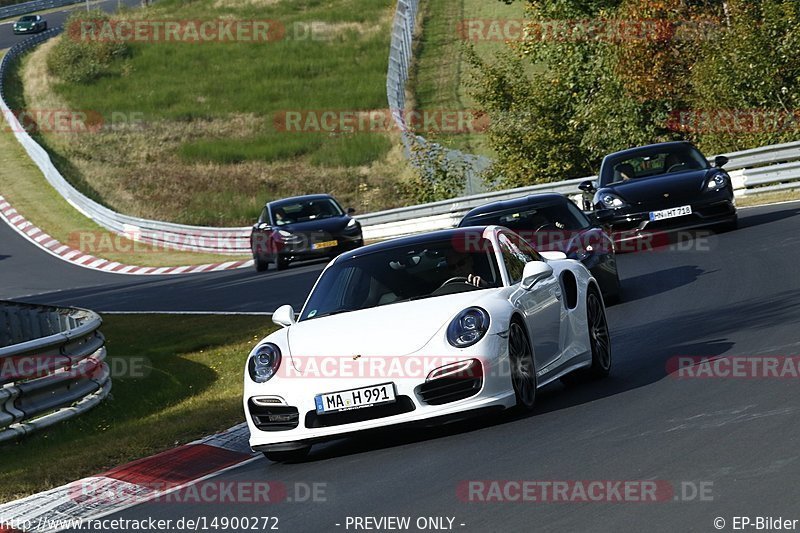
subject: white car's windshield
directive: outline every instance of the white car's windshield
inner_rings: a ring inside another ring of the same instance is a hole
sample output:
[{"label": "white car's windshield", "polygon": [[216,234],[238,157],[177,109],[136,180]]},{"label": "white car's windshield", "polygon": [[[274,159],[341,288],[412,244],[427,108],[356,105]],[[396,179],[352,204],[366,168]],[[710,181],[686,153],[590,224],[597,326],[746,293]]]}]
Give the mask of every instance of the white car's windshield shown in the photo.
[{"label": "white car's windshield", "polygon": [[338,261],[324,272],[302,313],[300,321],[308,319],[406,301],[502,286],[502,280],[491,245],[488,240],[479,237],[475,239],[462,239],[430,241],[382,249]]}]

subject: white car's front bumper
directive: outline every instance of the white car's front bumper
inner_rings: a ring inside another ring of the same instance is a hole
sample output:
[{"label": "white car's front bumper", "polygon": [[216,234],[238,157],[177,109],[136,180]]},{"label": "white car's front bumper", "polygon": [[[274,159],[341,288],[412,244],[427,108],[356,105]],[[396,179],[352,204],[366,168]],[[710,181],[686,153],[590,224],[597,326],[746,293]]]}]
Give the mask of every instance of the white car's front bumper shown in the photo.
[{"label": "white car's front bumper", "polygon": [[[393,425],[418,422],[441,417],[447,417],[473,410],[512,407],[515,403],[508,363],[507,338],[502,334],[490,333],[474,346],[464,349],[456,349],[445,343],[433,343],[418,352],[396,358],[405,361],[413,360],[420,361],[419,365],[399,365],[385,374],[334,375],[292,376],[282,373],[263,384],[254,383],[246,374],[243,399],[244,411],[251,435],[250,444],[255,450],[280,449],[282,444],[319,441],[354,432]],[[423,400],[418,387],[425,383],[427,375],[444,361],[452,362],[457,359],[479,359],[484,369],[479,391],[470,397],[438,405],[431,405]],[[315,397],[320,394],[376,385],[393,382],[397,400],[392,404],[349,411],[344,414],[316,414]],[[396,369],[413,368],[412,375],[398,375]],[[364,356],[364,366],[369,368],[369,356]],[[275,423],[264,424],[264,420],[270,420],[274,415]],[[292,364],[288,357],[281,364]],[[263,404],[254,407],[253,399]],[[283,416],[295,412],[297,416]]]}]

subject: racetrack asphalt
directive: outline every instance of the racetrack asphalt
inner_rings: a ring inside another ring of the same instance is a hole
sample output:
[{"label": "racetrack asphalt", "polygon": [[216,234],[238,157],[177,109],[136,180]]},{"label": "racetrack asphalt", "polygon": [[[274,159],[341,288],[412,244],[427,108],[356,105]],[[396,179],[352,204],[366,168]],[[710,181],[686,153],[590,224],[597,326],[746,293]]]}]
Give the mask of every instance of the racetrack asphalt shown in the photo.
[{"label": "racetrack asphalt", "polygon": [[[8,48],[32,36],[28,34],[15,35],[13,32],[13,23],[23,15],[0,23],[0,50]],[[72,11],[79,10],[85,10],[85,4],[79,3],[61,10],[42,14],[42,16],[48,23],[48,28],[51,29],[62,25]],[[141,6],[141,0],[103,0],[105,1],[90,4],[91,9],[99,9],[108,12],[113,12],[121,5],[129,7]]]},{"label": "racetrack asphalt", "polygon": [[[555,384],[540,392],[536,411],[527,415],[508,413],[432,429],[394,428],[315,446],[306,462],[274,465],[264,458],[223,473],[215,480],[248,483],[267,481],[285,483],[291,497],[297,484],[324,483],[324,502],[284,502],[267,505],[202,502],[161,502],[140,504],[109,518],[148,518],[277,516],[281,531],[345,531],[347,516],[429,516],[454,516],[455,531],[715,531],[714,518],[723,518],[729,531],[734,516],[800,518],[800,408],[797,379],[678,379],[667,374],[669,363],[676,356],[800,356],[800,278],[796,262],[800,245],[800,202],[741,210],[739,231],[702,237],[682,247],[619,256],[624,302],[608,309],[614,361],[609,379],[568,388]],[[0,297],[87,307],[99,310],[168,310],[271,311],[283,303],[301,304],[323,262],[264,274],[242,271],[148,279],[93,272],[63,263],[32,247],[5,226],[0,226]],[[654,503],[467,503],[458,498],[458,487],[464,480],[659,480],[671,484],[678,499]],[[706,490],[703,500],[680,501],[684,486],[687,493]]]}]

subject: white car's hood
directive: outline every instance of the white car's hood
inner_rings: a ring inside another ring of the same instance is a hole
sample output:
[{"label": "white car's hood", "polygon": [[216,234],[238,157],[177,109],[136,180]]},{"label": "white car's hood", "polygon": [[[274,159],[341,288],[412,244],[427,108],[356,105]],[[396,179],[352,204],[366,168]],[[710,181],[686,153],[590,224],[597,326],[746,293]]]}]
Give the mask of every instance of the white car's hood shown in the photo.
[{"label": "white car's hood", "polygon": [[368,356],[402,356],[418,351],[441,329],[446,326],[454,315],[480,300],[493,290],[487,289],[386,305],[368,309],[301,321],[291,326],[288,331],[288,344],[292,356],[301,358],[318,357],[341,357],[357,355]]}]

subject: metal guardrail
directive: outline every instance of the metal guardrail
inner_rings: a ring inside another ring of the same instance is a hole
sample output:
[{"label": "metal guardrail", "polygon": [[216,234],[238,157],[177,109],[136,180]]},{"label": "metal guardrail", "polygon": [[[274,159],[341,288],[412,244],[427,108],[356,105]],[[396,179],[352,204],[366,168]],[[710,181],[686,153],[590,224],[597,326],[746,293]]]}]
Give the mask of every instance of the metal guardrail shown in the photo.
[{"label": "metal guardrail", "polygon": [[8,6],[0,8],[0,19],[8,18],[44,10],[71,5],[84,1],[82,0],[36,0]]},{"label": "metal guardrail", "polygon": [[[435,146],[441,146],[411,132],[406,123],[406,113],[405,90],[409,75],[409,70],[413,56],[413,39],[419,7],[419,0],[398,0],[393,21],[387,73],[387,96],[389,107],[396,124],[401,131],[406,153],[412,164],[417,164],[413,155],[415,142],[419,152]],[[464,153],[458,150],[443,148],[447,159],[460,161],[465,168],[466,180],[464,193],[471,194],[485,191],[486,188],[481,179],[481,174],[492,163],[487,157]]]},{"label": "metal guardrail", "polygon": [[[57,35],[62,29],[55,28],[26,40],[12,47],[0,63],[0,109],[14,134],[48,181],[71,205],[104,228],[142,242],[160,245],[167,243],[174,248],[190,251],[245,255],[250,253],[249,227],[217,228],[185,225],[138,218],[118,213],[85,196],[71,185],[56,169],[46,151],[27,134],[5,102],[2,91],[2,79],[14,59],[43,41]],[[422,231],[452,227],[468,209],[484,203],[539,192],[556,192],[572,196],[578,196],[577,184],[593,176],[502,191],[487,192],[421,205],[401,208],[356,216],[363,226],[365,239],[384,239]],[[725,168],[730,170],[738,196],[800,187],[800,148],[800,141],[725,154],[730,160]],[[387,84],[387,95],[395,120],[404,120],[405,88],[411,56],[414,25],[420,0],[398,0],[392,34]],[[458,151],[453,157],[470,157]]]},{"label": "metal guardrail", "polygon": [[105,359],[106,353],[103,335],[98,331],[102,321],[99,315],[89,310],[40,306],[0,300],[0,442],[17,438],[34,431],[78,415],[92,408],[105,398],[111,389],[111,379]]},{"label": "metal guardrail", "polygon": [[184,225],[139,218],[118,213],[85,196],[68,182],[54,165],[47,151],[35,141],[21,125],[16,114],[12,112],[6,102],[2,81],[8,69],[16,58],[43,42],[61,33],[62,27],[54,28],[25,40],[10,48],[0,63],[0,110],[14,135],[51,185],[77,210],[100,225],[116,233],[125,235],[135,240],[151,244],[161,245],[168,244],[174,249],[203,252],[237,254],[248,254],[250,249],[249,240],[250,228],[218,228]]}]

